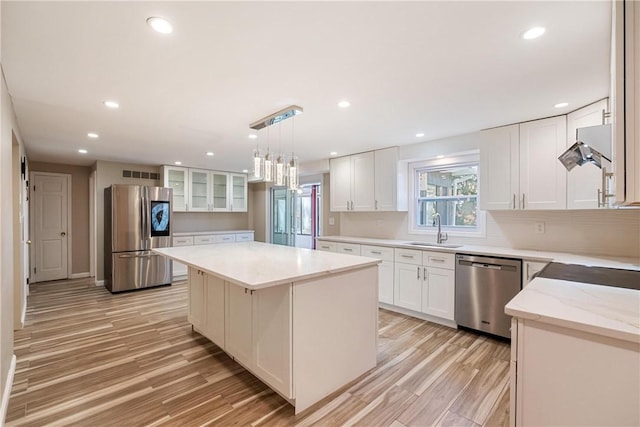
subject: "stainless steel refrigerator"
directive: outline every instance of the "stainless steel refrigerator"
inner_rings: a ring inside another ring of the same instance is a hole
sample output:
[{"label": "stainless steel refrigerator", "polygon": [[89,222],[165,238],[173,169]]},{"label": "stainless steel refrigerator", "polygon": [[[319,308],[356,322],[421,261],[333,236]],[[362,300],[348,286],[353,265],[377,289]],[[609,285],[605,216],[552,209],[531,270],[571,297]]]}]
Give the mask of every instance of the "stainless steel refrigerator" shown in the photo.
[{"label": "stainless steel refrigerator", "polygon": [[151,253],[151,248],[171,247],[171,218],[172,188],[129,185],[113,185],[105,189],[104,247],[105,285],[112,293],[155,286],[171,284],[172,274],[172,262],[165,257]]}]

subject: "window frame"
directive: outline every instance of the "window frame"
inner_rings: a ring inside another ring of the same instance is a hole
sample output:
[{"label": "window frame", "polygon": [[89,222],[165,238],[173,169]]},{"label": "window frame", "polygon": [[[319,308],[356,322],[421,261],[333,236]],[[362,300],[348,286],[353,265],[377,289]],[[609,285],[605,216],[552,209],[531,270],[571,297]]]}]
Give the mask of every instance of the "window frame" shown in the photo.
[{"label": "window frame", "polygon": [[[476,213],[476,227],[467,229],[449,226],[442,226],[442,231],[446,232],[449,236],[466,237],[486,237],[486,219],[485,212],[480,209],[480,195],[481,191],[480,184],[480,164],[479,153],[465,155],[451,156],[433,159],[427,159],[415,162],[409,163],[409,209],[408,234],[419,235],[437,235],[437,227],[433,226],[422,226],[418,225],[419,208],[419,200],[417,180],[418,180],[417,172],[427,169],[437,170],[441,168],[450,168],[470,166],[477,166],[478,182]],[[453,197],[445,196],[442,200]]]}]

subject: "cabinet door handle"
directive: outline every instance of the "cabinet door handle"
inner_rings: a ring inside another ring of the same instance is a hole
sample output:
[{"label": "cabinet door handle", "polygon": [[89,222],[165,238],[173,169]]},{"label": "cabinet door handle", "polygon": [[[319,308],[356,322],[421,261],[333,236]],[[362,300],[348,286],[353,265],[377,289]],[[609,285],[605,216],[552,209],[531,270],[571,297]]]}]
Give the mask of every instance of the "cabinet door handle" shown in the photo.
[{"label": "cabinet door handle", "polygon": [[187,210],[189,210],[188,205],[188,203],[185,203],[185,210],[189,211]]},{"label": "cabinet door handle", "polygon": [[415,257],[412,255],[401,254],[400,256],[404,258],[414,259],[413,258]]},{"label": "cabinet door handle", "polygon": [[440,263],[444,263],[445,261],[445,259],[437,258],[430,258],[431,261]]},{"label": "cabinet door handle", "polygon": [[376,199],[374,203],[375,205],[375,210],[378,210],[378,202]]},{"label": "cabinet door handle", "polygon": [[353,212],[354,208],[354,203],[355,202],[351,201],[351,209]]},{"label": "cabinet door handle", "polygon": [[423,270],[423,280],[427,281],[428,279],[428,271],[426,267],[424,267]]},{"label": "cabinet door handle", "polygon": [[381,252],[379,251],[371,251],[372,254],[381,255]]},{"label": "cabinet door handle", "polygon": [[515,206],[516,200],[516,195],[515,193],[513,194],[512,209],[516,209],[516,204]]},{"label": "cabinet door handle", "polygon": [[522,196],[522,208],[524,211],[525,207],[525,193],[523,193]]},{"label": "cabinet door handle", "polygon": [[353,250],[354,249],[348,248],[343,248],[343,251],[352,252]]},{"label": "cabinet door handle", "polygon": [[420,267],[417,267],[417,279],[420,279]]}]

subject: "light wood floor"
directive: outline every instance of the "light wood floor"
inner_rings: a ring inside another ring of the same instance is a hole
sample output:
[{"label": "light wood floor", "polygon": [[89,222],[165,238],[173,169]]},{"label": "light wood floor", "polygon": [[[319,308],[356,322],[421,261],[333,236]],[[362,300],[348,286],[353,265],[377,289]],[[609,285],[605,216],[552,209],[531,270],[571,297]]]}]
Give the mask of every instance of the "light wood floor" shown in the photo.
[{"label": "light wood floor", "polygon": [[298,416],[293,415],[293,408],[209,341],[191,330],[186,318],[186,286],[183,281],[172,286],[114,295],[84,279],[32,285],[28,303],[26,327],[15,334],[17,368],[7,416],[7,426],[27,425],[130,426],[156,425],[161,426],[299,425],[432,426],[508,425],[508,385],[509,345],[489,338],[440,326],[384,310],[380,310],[378,363],[376,368]]}]

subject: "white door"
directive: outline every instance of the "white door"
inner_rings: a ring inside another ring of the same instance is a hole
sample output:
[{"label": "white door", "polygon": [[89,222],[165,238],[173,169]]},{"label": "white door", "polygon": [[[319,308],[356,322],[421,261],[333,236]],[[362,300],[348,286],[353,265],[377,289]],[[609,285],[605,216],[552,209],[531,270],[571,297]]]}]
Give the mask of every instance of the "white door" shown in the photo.
[{"label": "white door", "polygon": [[425,276],[423,284],[422,297],[422,311],[431,315],[450,320],[454,320],[455,290],[454,271],[437,268],[427,267],[424,272]]},{"label": "white door", "polygon": [[566,150],[566,116],[560,116],[520,124],[520,189],[521,205],[526,209],[566,209],[566,187],[567,171],[557,158]]},{"label": "white door", "polygon": [[[599,207],[598,203],[599,191],[602,191],[602,170],[594,165],[586,164],[580,167],[576,167],[567,173],[567,209],[595,209]],[[603,113],[608,110],[608,101],[605,99],[568,114],[567,119],[567,148],[571,147],[576,141],[576,129],[584,127],[595,126],[604,124],[604,117]],[[603,165],[611,172],[611,163],[603,161]]]},{"label": "white door", "polygon": [[248,368],[252,368],[252,348],[253,344],[252,339],[252,295],[246,288],[225,282],[225,349],[234,359]]},{"label": "white door", "polygon": [[383,261],[379,266],[378,274],[379,298],[379,302],[390,304],[394,304],[394,263],[390,261]]},{"label": "white door", "polygon": [[188,284],[188,297],[189,303],[188,320],[195,328],[203,329],[205,322],[205,317],[206,313],[205,308],[204,273],[196,268],[190,267],[189,269]]},{"label": "white door", "polygon": [[68,278],[68,248],[70,236],[69,209],[68,204],[70,176],[66,175],[34,172],[32,176],[32,194],[34,202],[33,214],[34,218],[34,255],[33,260],[34,272],[34,282],[64,279]]},{"label": "white door", "polygon": [[206,336],[217,345],[223,349],[225,348],[225,344],[224,335],[225,313],[224,309],[225,305],[225,287],[224,282],[221,278],[207,274],[205,278],[204,296],[206,311],[204,331]]}]

